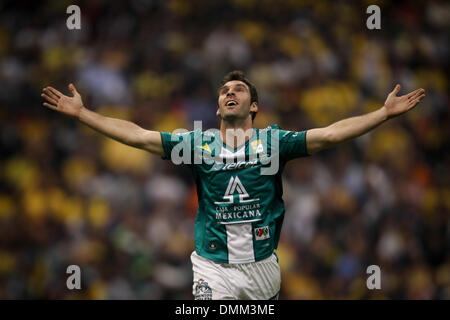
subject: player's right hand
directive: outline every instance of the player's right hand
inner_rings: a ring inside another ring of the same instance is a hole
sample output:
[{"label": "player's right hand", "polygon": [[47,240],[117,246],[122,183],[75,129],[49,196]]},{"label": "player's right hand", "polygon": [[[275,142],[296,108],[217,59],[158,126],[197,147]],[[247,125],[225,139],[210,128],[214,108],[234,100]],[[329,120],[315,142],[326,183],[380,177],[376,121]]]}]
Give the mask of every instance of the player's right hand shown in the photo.
[{"label": "player's right hand", "polygon": [[52,87],[47,87],[43,88],[43,92],[41,95],[47,102],[42,103],[44,106],[76,118],[78,118],[81,110],[84,108],[82,100],[80,95],[77,91],[74,85],[72,83],[69,85],[69,89],[73,95],[73,97],[66,96],[59,91]]}]

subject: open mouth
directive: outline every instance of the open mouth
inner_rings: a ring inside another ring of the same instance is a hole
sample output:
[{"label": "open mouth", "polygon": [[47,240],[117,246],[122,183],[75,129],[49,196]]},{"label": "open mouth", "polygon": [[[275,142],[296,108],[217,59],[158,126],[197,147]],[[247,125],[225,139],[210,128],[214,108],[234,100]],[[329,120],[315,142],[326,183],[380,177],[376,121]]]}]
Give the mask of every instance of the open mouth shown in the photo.
[{"label": "open mouth", "polygon": [[237,105],[237,102],[233,100],[231,100],[227,102],[226,105],[228,107],[233,107]]}]

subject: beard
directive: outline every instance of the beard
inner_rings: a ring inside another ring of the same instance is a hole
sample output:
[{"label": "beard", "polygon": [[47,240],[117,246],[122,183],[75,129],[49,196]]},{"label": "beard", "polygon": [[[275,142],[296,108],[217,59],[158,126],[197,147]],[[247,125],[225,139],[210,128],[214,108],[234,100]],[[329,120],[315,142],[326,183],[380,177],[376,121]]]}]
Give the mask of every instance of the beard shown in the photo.
[{"label": "beard", "polygon": [[238,105],[236,109],[234,109],[228,110],[226,106],[223,108],[221,113],[218,117],[225,121],[231,121],[231,122],[239,120],[244,120],[246,119],[248,115],[247,113],[243,113],[242,106],[240,105]]},{"label": "beard", "polygon": [[219,114],[219,118],[225,121],[235,121],[243,118],[242,115],[236,114],[225,114],[224,116],[220,116]]}]

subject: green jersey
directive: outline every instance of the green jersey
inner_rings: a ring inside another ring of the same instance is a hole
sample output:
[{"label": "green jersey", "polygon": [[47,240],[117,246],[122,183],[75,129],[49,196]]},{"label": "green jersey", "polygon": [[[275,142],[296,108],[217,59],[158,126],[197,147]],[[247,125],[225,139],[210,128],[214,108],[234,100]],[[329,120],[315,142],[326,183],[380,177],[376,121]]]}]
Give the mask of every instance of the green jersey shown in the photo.
[{"label": "green jersey", "polygon": [[279,239],[285,211],[281,177],[283,169],[287,161],[296,158],[307,156],[306,143],[306,131],[299,132],[282,130],[276,124],[263,129],[253,128],[251,138],[238,148],[233,149],[226,145],[221,139],[219,130],[197,130],[180,134],[160,133],[165,154],[164,159],[171,159],[177,164],[184,163],[190,166],[197,186],[198,206],[195,227],[195,249],[198,255],[222,263],[247,263],[261,260],[270,256],[277,247]]}]

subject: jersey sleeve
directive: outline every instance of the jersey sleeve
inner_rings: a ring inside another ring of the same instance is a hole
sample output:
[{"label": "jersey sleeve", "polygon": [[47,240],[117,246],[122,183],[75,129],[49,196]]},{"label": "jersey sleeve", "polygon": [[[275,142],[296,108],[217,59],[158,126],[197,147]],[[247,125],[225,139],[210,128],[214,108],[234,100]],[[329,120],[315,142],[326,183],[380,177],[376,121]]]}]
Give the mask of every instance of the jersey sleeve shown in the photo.
[{"label": "jersey sleeve", "polygon": [[173,134],[168,132],[160,132],[161,136],[162,146],[164,151],[164,155],[161,159],[168,160],[172,160],[176,164],[191,164],[192,160],[194,145],[194,140],[196,136],[196,131],[189,131],[191,132]]},{"label": "jersey sleeve", "polygon": [[279,143],[280,157],[286,160],[289,160],[297,158],[309,156],[307,152],[306,138],[307,130],[297,132],[295,131],[279,130]]}]

